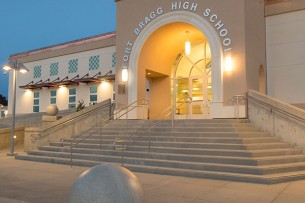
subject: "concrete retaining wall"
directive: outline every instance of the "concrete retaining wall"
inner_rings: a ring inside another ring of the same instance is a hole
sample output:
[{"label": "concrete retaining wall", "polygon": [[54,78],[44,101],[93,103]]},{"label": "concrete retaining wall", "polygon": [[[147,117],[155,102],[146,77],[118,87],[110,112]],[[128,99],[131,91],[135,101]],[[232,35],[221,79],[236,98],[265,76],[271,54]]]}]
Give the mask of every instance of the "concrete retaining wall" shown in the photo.
[{"label": "concrete retaining wall", "polygon": [[101,120],[109,117],[111,110],[111,100],[109,99],[107,100],[92,106],[90,106],[80,111],[67,116],[52,123],[46,125],[40,128],[38,127],[31,127],[25,128],[25,134],[24,149],[25,151],[34,150],[41,146],[47,145],[50,142],[58,142],[62,139],[71,139],[71,138],[79,135],[83,132],[99,124]]},{"label": "concrete retaining wall", "polygon": [[257,127],[275,136],[280,138],[284,141],[292,144],[305,150],[305,110],[301,109],[278,100],[273,98],[251,90],[252,91],[248,91],[248,114],[249,118],[255,125]]},{"label": "concrete retaining wall", "polygon": [[[3,129],[0,129],[0,149],[9,148],[10,146],[10,137],[11,129],[7,128]],[[16,136],[15,141],[15,145],[22,145],[24,142],[24,127],[19,127],[15,129],[15,134]]]},{"label": "concrete retaining wall", "polygon": [[[45,113],[32,113],[30,114],[16,115],[15,119],[15,123],[16,127],[21,127],[25,126],[32,127],[38,127],[42,126],[42,116],[47,114]],[[0,120],[0,128],[10,128],[12,121],[11,121],[12,119],[9,114],[8,116],[10,117],[2,118]],[[72,110],[63,110],[65,111],[60,111],[58,115],[64,117],[76,111]]]}]

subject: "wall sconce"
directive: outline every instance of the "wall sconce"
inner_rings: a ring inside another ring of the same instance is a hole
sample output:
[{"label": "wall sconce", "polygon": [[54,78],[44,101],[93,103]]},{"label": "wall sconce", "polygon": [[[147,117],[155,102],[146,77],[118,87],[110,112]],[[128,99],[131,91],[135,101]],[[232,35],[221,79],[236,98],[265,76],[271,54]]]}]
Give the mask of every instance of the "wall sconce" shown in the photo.
[{"label": "wall sconce", "polygon": [[127,67],[123,67],[122,72],[122,80],[123,82],[127,82],[128,80],[128,71]]},{"label": "wall sconce", "polygon": [[232,72],[233,71],[233,67],[232,56],[229,54],[227,54],[225,60],[225,71],[228,72]]},{"label": "wall sconce", "polygon": [[190,55],[191,51],[191,44],[188,38],[190,33],[191,32],[187,31],[185,32],[187,36],[185,44],[185,53],[188,57]]}]

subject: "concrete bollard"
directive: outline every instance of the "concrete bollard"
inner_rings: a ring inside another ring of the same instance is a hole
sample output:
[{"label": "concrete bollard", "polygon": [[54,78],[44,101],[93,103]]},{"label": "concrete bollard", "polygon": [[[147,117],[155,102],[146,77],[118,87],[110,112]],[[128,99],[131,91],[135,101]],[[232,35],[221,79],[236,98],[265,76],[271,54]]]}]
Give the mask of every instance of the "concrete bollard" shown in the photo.
[{"label": "concrete bollard", "polygon": [[135,175],[127,169],[119,166],[107,165],[99,165],[85,171],[77,180],[73,186],[70,193],[69,202],[72,203],[123,203],[141,203],[143,199],[143,190],[140,183]]}]

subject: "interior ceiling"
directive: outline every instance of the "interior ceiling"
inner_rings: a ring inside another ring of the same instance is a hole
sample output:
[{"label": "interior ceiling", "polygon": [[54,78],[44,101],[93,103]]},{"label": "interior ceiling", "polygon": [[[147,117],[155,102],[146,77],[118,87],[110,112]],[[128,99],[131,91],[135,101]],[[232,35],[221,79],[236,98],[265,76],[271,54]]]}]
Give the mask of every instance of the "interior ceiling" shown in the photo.
[{"label": "interior ceiling", "polygon": [[[188,38],[191,43],[195,43],[197,42],[206,40],[206,39],[202,32],[192,25],[185,23],[180,22],[176,22],[165,25],[156,30],[147,40],[142,48],[141,53],[140,59],[144,59],[140,63],[143,68],[164,74],[170,75],[172,66],[178,54],[184,50],[184,45],[187,38],[186,30],[190,32]],[[165,66],[167,68],[161,68]]]}]

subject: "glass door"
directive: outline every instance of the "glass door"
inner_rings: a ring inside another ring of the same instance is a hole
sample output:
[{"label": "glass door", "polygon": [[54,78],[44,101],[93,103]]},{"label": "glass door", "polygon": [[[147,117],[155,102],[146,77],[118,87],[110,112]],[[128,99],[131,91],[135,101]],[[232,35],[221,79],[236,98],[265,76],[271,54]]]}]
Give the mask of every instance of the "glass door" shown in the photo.
[{"label": "glass door", "polygon": [[[176,68],[175,76],[172,84],[174,96],[174,100],[172,100],[176,102],[176,118],[187,119],[206,119],[210,118],[210,103],[212,100],[212,80],[211,73],[212,67],[211,58],[211,54],[209,46],[207,42],[203,42],[192,46],[192,54],[188,56],[182,53],[178,55],[174,64]],[[180,99],[186,96],[192,97],[192,103],[185,103]]]},{"label": "glass door", "polygon": [[[182,119],[184,118],[193,119],[200,119],[209,118],[210,111],[209,106],[209,96],[207,85],[207,77],[203,77],[201,76],[199,77],[181,78],[177,80],[176,89],[177,90],[176,95],[176,115]],[[188,96],[192,98],[192,103],[184,103],[183,97],[186,97],[184,96]]]}]

